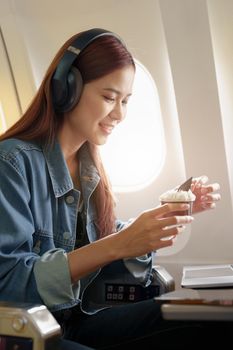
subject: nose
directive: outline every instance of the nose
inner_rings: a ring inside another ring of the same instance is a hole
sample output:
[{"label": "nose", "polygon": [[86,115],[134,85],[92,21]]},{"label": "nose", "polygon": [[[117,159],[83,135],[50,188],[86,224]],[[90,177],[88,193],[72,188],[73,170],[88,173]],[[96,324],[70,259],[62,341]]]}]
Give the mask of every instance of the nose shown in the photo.
[{"label": "nose", "polygon": [[124,118],[126,113],[125,109],[122,105],[121,103],[117,103],[112,110],[109,115],[111,119],[117,121],[118,123],[122,121]]}]

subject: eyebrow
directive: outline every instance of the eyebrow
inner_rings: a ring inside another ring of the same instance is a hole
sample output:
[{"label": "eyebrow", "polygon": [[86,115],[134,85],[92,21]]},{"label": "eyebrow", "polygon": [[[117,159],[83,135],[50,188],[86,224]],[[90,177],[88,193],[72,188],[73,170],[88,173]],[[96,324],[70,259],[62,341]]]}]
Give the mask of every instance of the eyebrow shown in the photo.
[{"label": "eyebrow", "polygon": [[[121,92],[118,90],[114,88],[105,88],[102,90],[107,91],[108,91],[116,93],[117,95],[121,95]],[[132,93],[128,93],[130,94],[127,94],[127,97],[132,95]]]}]

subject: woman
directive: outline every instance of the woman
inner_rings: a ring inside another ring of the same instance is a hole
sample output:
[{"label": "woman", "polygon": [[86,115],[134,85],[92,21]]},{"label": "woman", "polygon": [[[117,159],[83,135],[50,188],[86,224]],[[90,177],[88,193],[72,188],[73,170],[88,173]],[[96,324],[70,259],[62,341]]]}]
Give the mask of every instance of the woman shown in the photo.
[{"label": "woman", "polygon": [[[109,348],[115,345],[122,349],[137,338],[145,338],[143,344],[162,326],[158,306],[151,300],[123,306],[109,307],[104,302],[101,288],[109,275],[122,273],[126,280],[131,278],[147,287],[151,282],[152,252],[172,245],[175,237],[194,219],[190,216],[174,216],[172,212],[187,209],[188,205],[176,204],[167,204],[147,210],[130,223],[123,223],[116,219],[114,209],[114,197],[98,151],[98,146],[104,144],[115,127],[125,118],[127,105],[131,95],[135,72],[134,60],[122,41],[116,34],[100,29],[93,29],[74,36],[65,43],[52,62],[31,104],[20,120],[0,137],[0,181],[1,185],[0,204],[1,217],[0,226],[1,241],[0,248],[0,299],[46,304],[62,326],[64,338],[96,348]],[[213,192],[219,189],[219,184],[205,185],[206,176],[194,180],[196,199],[193,212],[198,212],[214,207],[220,195]]]}]

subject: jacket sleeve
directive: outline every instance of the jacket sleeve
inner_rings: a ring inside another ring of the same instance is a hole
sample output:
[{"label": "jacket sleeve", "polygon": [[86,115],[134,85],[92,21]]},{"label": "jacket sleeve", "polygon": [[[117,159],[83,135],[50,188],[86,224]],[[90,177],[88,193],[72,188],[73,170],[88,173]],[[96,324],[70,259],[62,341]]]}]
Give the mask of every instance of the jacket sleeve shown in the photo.
[{"label": "jacket sleeve", "polygon": [[65,252],[61,249],[53,249],[40,256],[33,249],[33,235],[35,231],[33,216],[30,207],[30,185],[24,172],[20,167],[16,158],[6,158],[1,153],[0,158],[0,211],[1,215],[0,226],[0,299],[6,301],[29,302],[43,304],[51,308],[59,304],[71,304],[75,302],[78,294],[78,289],[72,289],[66,256]]}]

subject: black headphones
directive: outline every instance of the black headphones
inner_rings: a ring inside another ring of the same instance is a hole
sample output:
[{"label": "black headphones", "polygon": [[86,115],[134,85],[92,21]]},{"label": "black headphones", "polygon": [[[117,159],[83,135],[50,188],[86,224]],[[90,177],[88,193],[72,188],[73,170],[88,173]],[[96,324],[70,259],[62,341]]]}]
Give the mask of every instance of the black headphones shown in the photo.
[{"label": "black headphones", "polygon": [[63,113],[68,111],[72,109],[77,103],[81,95],[83,86],[83,82],[82,77],[80,71],[76,67],[72,66],[73,63],[82,50],[84,50],[89,44],[100,36],[109,35],[115,36],[121,43],[122,41],[115,33],[102,29],[98,28],[94,28],[81,33],[68,48],[61,59],[58,65],[52,78],[52,93],[53,103],[55,111],[59,113]]}]

